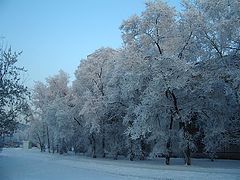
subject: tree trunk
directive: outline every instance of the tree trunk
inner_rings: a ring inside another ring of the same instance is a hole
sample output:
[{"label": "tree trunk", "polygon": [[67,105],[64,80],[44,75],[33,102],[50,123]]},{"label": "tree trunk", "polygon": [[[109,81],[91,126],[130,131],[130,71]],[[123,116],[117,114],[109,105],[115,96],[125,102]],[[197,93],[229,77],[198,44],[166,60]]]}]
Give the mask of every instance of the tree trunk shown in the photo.
[{"label": "tree trunk", "polygon": [[53,144],[52,148],[52,152],[54,155],[55,151],[55,148]]},{"label": "tree trunk", "polygon": [[1,153],[3,146],[4,148],[4,137],[2,133],[0,133],[0,151]]},{"label": "tree trunk", "polygon": [[104,123],[102,123],[103,127],[102,126],[103,132],[101,133],[103,133],[102,137],[103,135],[102,140],[102,147],[103,153],[102,157],[105,158],[106,157],[105,148],[105,134]]},{"label": "tree trunk", "polygon": [[171,108],[170,112],[171,111],[170,123],[169,128],[169,134],[170,132],[166,146],[166,162],[165,160],[166,165],[169,165],[170,163],[170,158],[172,154],[172,150],[171,146],[172,142],[171,138],[171,134],[173,127],[174,116],[175,118],[176,114],[179,115],[179,111],[178,106],[177,99],[174,92],[173,91],[172,89],[171,91],[169,87],[165,92],[166,97],[171,101],[172,101],[173,105],[173,111]]},{"label": "tree trunk", "polygon": [[165,159],[165,163],[166,165],[170,165],[171,150],[171,138],[169,137],[166,147],[166,152],[165,157],[166,155]]},{"label": "tree trunk", "polygon": [[67,151],[66,143],[64,138],[62,138],[61,143],[60,150],[60,154],[62,154],[67,153],[68,149]]},{"label": "tree trunk", "polygon": [[[170,158],[172,153],[171,146],[171,142],[172,144],[171,139],[171,137],[170,136],[172,135],[169,135],[168,140],[166,146],[166,152],[165,157],[166,155],[166,162],[165,160],[166,165],[170,165]],[[170,124],[169,128],[169,132],[171,132],[173,127],[173,115],[171,115]]]},{"label": "tree trunk", "polygon": [[114,157],[114,160],[117,160],[118,158],[119,153],[117,151]]},{"label": "tree trunk", "polygon": [[103,155],[102,157],[105,158],[106,157],[105,148],[105,138],[103,137],[102,141]]},{"label": "tree trunk", "polygon": [[56,148],[56,152],[59,153],[59,145],[57,143]]},{"label": "tree trunk", "polygon": [[166,165],[170,165],[170,156],[171,155],[167,154],[165,159],[165,163]]},{"label": "tree trunk", "polygon": [[52,138],[52,152],[54,155],[55,151],[55,146],[53,136]]},{"label": "tree trunk", "polygon": [[48,150],[49,154],[50,152],[50,145],[49,132],[48,126],[46,126],[47,136]]},{"label": "tree trunk", "polygon": [[96,158],[96,141],[94,136],[92,133],[91,137],[92,135],[92,157],[95,158]]},{"label": "tree trunk", "polygon": [[189,148],[189,144],[184,152],[185,160],[185,164],[187,165],[191,165],[191,149]]},{"label": "tree trunk", "polygon": [[130,140],[130,161],[133,161],[135,157],[134,151],[133,148],[133,143],[131,139]]},{"label": "tree trunk", "polygon": [[40,151],[43,152],[44,150],[42,142],[40,137],[38,133],[37,132],[37,137],[40,148]]},{"label": "tree trunk", "polygon": [[215,152],[210,152],[209,155],[211,161],[213,162],[215,157]]},{"label": "tree trunk", "polygon": [[145,158],[145,145],[143,137],[141,137],[140,142],[140,152],[141,150],[140,154],[141,152],[140,156],[140,160],[144,160]]}]

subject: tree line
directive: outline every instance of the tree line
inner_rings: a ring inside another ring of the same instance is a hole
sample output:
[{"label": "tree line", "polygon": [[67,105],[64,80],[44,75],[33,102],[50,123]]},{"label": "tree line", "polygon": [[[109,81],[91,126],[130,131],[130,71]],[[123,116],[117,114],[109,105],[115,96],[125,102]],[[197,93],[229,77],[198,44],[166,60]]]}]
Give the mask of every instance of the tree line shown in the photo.
[{"label": "tree line", "polygon": [[240,145],[240,58],[239,54],[240,46],[240,36],[239,32],[240,22],[240,4],[238,0],[198,0],[194,1],[186,0],[182,1],[183,9],[180,13],[163,1],[157,0],[145,2],[145,10],[139,15],[134,15],[123,21],[120,27],[122,34],[123,45],[120,49],[104,48],[98,49],[81,61],[75,72],[75,79],[70,86],[68,74],[61,70],[54,76],[47,78],[46,82],[37,82],[34,87],[32,98],[33,109],[29,132],[31,140],[40,146],[43,152],[47,147],[49,152],[57,152],[61,154],[73,150],[77,153],[84,153],[95,158],[99,156],[103,157],[110,156],[117,160],[119,155],[124,155],[131,160],[138,159],[143,160],[148,157],[162,156],[166,159],[165,163],[170,165],[170,158],[174,156],[183,157],[186,164],[191,165],[191,156],[193,152],[206,152],[212,160],[218,151],[225,146]]}]

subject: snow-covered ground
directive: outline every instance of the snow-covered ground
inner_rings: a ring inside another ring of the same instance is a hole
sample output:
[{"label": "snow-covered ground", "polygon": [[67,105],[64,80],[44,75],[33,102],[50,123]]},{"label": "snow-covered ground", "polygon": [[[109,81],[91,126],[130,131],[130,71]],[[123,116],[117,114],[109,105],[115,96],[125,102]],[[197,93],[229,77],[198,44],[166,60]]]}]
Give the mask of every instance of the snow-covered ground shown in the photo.
[{"label": "snow-covered ground", "polygon": [[240,180],[240,161],[228,160],[217,160],[213,162],[206,160],[193,159],[193,166],[184,166],[181,159],[172,159],[172,165],[168,166],[164,165],[163,160],[153,161],[154,160],[142,161],[135,161],[131,162],[126,160],[95,159],[79,156],[61,156],[56,154],[54,155],[46,153],[40,153],[38,149],[26,150],[20,149],[4,149],[2,153],[0,153],[0,180],[76,180],[103,180],[119,180],[154,179],[158,180],[199,179],[207,179],[228,180],[233,179]]}]

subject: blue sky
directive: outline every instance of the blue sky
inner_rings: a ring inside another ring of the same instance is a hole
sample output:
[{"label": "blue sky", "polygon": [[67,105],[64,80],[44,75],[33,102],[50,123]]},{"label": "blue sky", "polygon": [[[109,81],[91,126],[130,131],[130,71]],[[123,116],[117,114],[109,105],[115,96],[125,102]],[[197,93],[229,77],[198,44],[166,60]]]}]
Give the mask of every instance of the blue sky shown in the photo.
[{"label": "blue sky", "polygon": [[[119,28],[122,21],[133,14],[140,14],[144,9],[144,0],[37,0],[0,0],[0,37],[4,37],[4,44],[11,45],[14,50],[23,52],[19,60],[19,65],[25,67],[28,71],[26,81],[27,85],[32,86],[34,81],[44,81],[46,77],[51,76],[57,73],[60,68],[69,73],[72,81],[74,78],[74,72],[82,59],[95,50],[101,47],[107,47],[118,48],[122,46],[121,35]],[[179,7],[179,0],[170,0],[169,4]]]}]

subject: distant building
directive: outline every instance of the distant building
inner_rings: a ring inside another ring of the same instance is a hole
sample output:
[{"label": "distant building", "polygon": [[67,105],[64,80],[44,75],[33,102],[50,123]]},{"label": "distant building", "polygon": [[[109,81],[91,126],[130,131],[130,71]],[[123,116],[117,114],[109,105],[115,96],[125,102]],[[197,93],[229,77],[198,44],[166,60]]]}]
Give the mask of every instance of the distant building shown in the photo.
[{"label": "distant building", "polygon": [[30,141],[23,141],[23,149],[31,149],[32,147],[32,145]]}]

